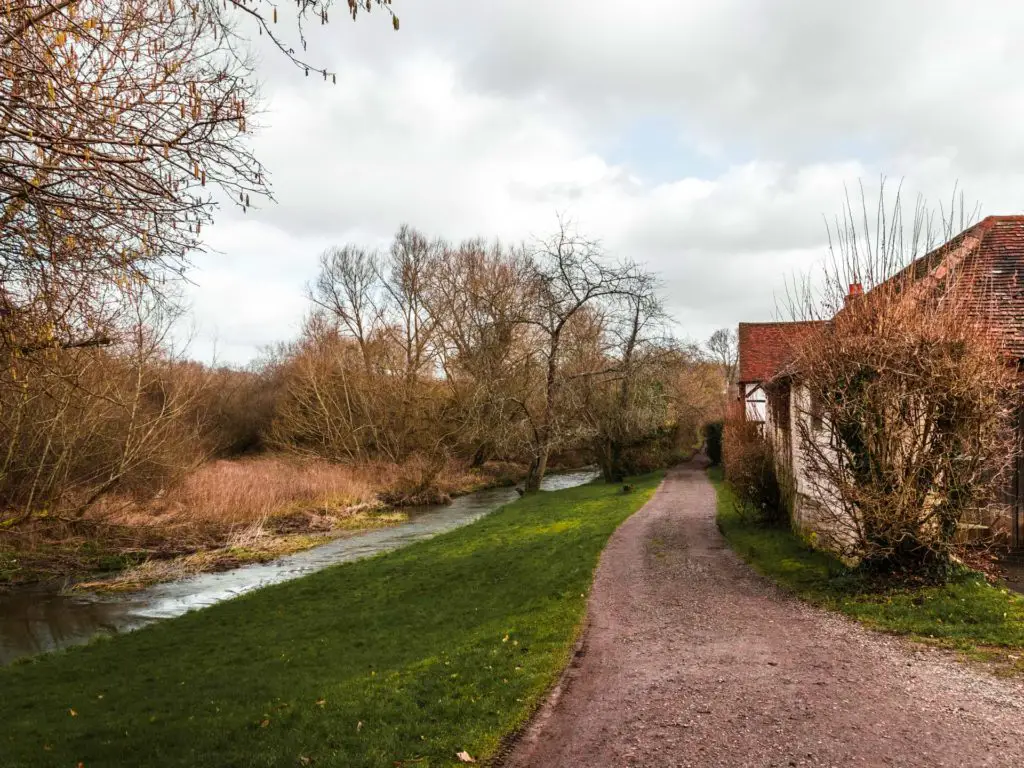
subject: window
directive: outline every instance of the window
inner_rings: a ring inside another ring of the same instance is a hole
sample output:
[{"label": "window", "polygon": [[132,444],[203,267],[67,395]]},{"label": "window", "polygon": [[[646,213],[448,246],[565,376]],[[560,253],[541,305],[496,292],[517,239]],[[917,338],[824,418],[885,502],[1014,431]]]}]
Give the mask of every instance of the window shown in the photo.
[{"label": "window", "polygon": [[745,396],[745,401],[746,421],[763,422],[765,418],[766,401],[764,392],[760,385],[752,384],[748,384]]}]

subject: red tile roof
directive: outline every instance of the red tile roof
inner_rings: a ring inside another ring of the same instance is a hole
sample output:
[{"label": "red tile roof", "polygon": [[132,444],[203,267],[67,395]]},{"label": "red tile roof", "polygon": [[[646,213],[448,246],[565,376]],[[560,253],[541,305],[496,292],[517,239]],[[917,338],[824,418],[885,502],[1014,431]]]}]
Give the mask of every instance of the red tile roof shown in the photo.
[{"label": "red tile roof", "polygon": [[[987,321],[1004,351],[1013,358],[1024,359],[1024,216],[990,216],[961,233],[940,247],[917,259],[886,282],[910,279],[916,285],[938,284],[945,276],[957,273],[968,281],[971,288],[968,309]],[[787,323],[739,323],[739,382],[744,383],[768,381],[781,370],[795,348],[821,322],[791,322]]]},{"label": "red tile roof", "polygon": [[739,341],[739,370],[738,381],[742,383],[763,382],[771,379],[774,375],[790,357],[795,347],[805,339],[809,334],[822,325],[818,320],[797,322],[753,323],[740,323],[738,331]]},{"label": "red tile roof", "polygon": [[939,281],[948,274],[959,274],[961,279],[967,279],[971,288],[968,309],[987,322],[1006,353],[1017,358],[1024,358],[1024,216],[990,216],[966,230],[942,246],[919,258],[887,282],[909,278],[916,282],[928,278]]}]

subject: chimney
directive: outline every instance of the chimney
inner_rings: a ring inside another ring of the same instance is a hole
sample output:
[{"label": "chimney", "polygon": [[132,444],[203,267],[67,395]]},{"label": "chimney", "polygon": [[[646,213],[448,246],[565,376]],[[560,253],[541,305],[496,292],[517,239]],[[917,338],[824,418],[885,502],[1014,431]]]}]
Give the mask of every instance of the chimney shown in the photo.
[{"label": "chimney", "polygon": [[848,294],[844,302],[847,306],[856,297],[863,295],[864,292],[861,284],[858,282],[849,284]]}]

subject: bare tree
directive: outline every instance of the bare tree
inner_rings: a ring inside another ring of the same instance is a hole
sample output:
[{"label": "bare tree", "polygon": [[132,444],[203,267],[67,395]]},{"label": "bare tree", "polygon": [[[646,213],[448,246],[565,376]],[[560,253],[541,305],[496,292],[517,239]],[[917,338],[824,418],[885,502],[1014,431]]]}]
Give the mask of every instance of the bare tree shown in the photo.
[{"label": "bare tree", "polygon": [[822,261],[820,270],[799,276],[787,286],[782,311],[793,319],[812,321],[829,320],[845,307],[850,285],[856,284],[868,292],[974,223],[979,215],[979,205],[968,207],[962,190],[954,188],[948,202],[933,207],[919,194],[910,207],[905,200],[901,183],[891,195],[888,179],[881,177],[874,206],[861,182],[856,200],[846,193],[842,212],[826,224],[829,245],[828,256]]},{"label": "bare tree", "polygon": [[527,398],[530,387],[525,365],[529,347],[529,329],[520,322],[527,314],[528,259],[522,249],[470,239],[454,249],[448,249],[431,270],[427,299],[438,331],[435,337],[439,359],[450,394],[449,414],[457,426],[454,433],[471,455],[471,466],[478,467],[494,455],[511,456],[522,442],[520,410],[516,403]]},{"label": "bare tree", "polygon": [[[265,0],[55,0],[9,0],[0,16],[0,235],[0,326],[18,347],[82,345],[103,338],[104,312],[118,303],[110,296],[132,280],[161,296],[166,281],[182,274],[218,201],[248,209],[254,198],[270,195],[266,172],[249,151],[247,138],[259,103],[244,29],[269,35],[287,57],[309,72],[309,66],[277,34],[278,6]],[[301,0],[296,9],[297,29],[305,49],[304,24],[313,19],[327,24],[330,1]],[[391,12],[389,0],[350,0],[346,9],[353,17],[376,6]]]},{"label": "bare tree", "polygon": [[370,343],[380,332],[383,321],[379,281],[380,273],[380,255],[354,246],[346,246],[341,248],[330,248],[321,255],[319,272],[316,279],[307,289],[307,295],[314,304],[334,317],[357,343],[366,365],[371,365]]},{"label": "bare tree", "polygon": [[672,405],[673,419],[678,426],[680,444],[687,449],[695,446],[700,439],[703,427],[710,422],[723,420],[726,404],[722,396],[724,378],[719,364],[708,360],[703,350],[694,345],[684,345],[677,353],[677,357],[664,373]]},{"label": "bare tree", "polygon": [[[943,579],[947,575],[960,522],[981,512],[1002,493],[1006,467],[1015,453],[1011,427],[1017,379],[989,330],[987,285],[958,261],[956,242],[948,248],[931,249],[968,222],[965,208],[935,216],[919,199],[911,217],[905,217],[898,192],[891,208],[885,203],[883,182],[876,212],[872,216],[862,191],[861,214],[855,218],[849,201],[832,239],[832,251],[821,286],[797,294],[792,304],[802,319],[832,317],[800,349],[792,366],[793,384],[788,407],[796,409],[797,436],[806,476],[805,507],[812,510],[822,537],[835,549],[866,569]],[[849,286],[864,281],[869,292],[848,297]]]},{"label": "bare tree", "polygon": [[401,225],[393,240],[386,271],[380,274],[380,280],[389,300],[389,326],[395,342],[402,350],[404,357],[403,375],[409,382],[424,373],[424,367],[432,363],[434,355],[434,331],[437,321],[428,310],[426,292],[429,274],[447,247],[440,240],[430,241],[421,233],[407,225]]},{"label": "bare tree", "polygon": [[[309,295],[318,309],[309,317],[302,339],[282,356],[284,392],[277,408],[272,440],[275,444],[336,459],[359,460],[383,456],[391,460],[456,454],[477,467],[492,458],[523,460],[529,463],[527,489],[538,489],[553,450],[600,451],[610,477],[622,475],[629,463],[625,454],[654,441],[666,447],[677,433],[672,366],[683,359],[664,334],[664,316],[652,278],[631,264],[609,264],[596,244],[577,235],[565,224],[556,236],[529,249],[469,240],[454,248],[405,226],[399,229],[387,256],[350,246],[325,253]],[[357,353],[363,358],[362,371],[351,367]]]},{"label": "bare tree", "polygon": [[727,385],[735,384],[737,376],[738,357],[739,345],[737,331],[733,328],[722,328],[713,332],[705,343],[705,347],[712,357],[721,367]]},{"label": "bare tree", "polygon": [[601,301],[623,296],[634,290],[638,270],[631,263],[609,265],[597,242],[578,235],[567,222],[561,221],[558,233],[537,243],[531,253],[530,282],[531,312],[525,320],[538,332],[537,355],[544,374],[536,404],[521,400],[520,405],[528,422],[532,454],[525,486],[528,492],[538,491],[545,472],[552,446],[556,444],[566,426],[558,412],[565,382],[561,364],[566,351],[563,346],[563,336],[567,326],[581,313],[596,306]]},{"label": "bare tree", "polygon": [[[302,339],[291,355],[290,377],[274,428],[274,442],[331,458],[360,459],[382,455],[397,462],[416,452],[438,453],[447,433],[438,420],[439,401],[435,393],[436,321],[427,308],[427,279],[445,244],[428,239],[407,225],[399,228],[387,256],[348,246],[322,254],[320,274],[307,290],[317,309],[307,320]],[[362,361],[361,371],[352,370],[353,345]]]},{"label": "bare tree", "polygon": [[206,456],[205,423],[200,402],[207,388],[207,376],[190,371],[188,364],[170,350],[165,338],[174,319],[163,302],[155,301],[143,288],[124,297],[117,335],[107,346],[48,347],[25,353],[8,349],[4,360],[8,374],[0,383],[0,497],[7,510],[16,510],[18,523],[43,509],[49,514],[80,516],[93,502],[114,489],[139,493],[156,492]]},{"label": "bare tree", "polygon": [[[627,451],[654,444],[671,427],[669,389],[663,385],[669,365],[679,361],[676,351],[665,333],[666,316],[652,278],[647,275],[637,275],[630,290],[618,297],[614,321],[608,332],[610,344],[607,373],[594,382],[596,386],[607,390],[604,398],[598,398],[599,406],[590,410],[595,427],[595,451],[605,479],[610,482],[619,481],[636,469],[627,458]],[[671,443],[675,435],[668,435]]]}]

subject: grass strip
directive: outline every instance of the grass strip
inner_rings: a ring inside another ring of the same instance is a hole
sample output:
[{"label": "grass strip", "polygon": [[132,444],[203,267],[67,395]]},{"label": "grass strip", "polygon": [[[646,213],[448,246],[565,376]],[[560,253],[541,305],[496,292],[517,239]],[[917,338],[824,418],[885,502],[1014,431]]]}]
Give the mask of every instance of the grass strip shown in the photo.
[{"label": "grass strip", "polygon": [[635,491],[624,494],[621,486],[594,484],[526,497],[465,528],[372,559],[337,566],[131,633],[0,669],[0,761],[5,767],[158,765],[163,766],[433,766],[455,764],[460,750],[481,761],[494,753],[503,737],[524,723],[563,669],[580,627],[597,559],[612,531],[651,496],[661,477],[657,473],[635,480]]},{"label": "grass strip", "polygon": [[827,553],[813,549],[789,528],[765,527],[740,516],[733,491],[723,479],[721,468],[717,467],[708,471],[717,492],[717,523],[733,549],[759,572],[811,603],[843,613],[874,629],[909,637],[916,641],[956,649],[970,658],[993,662],[998,673],[1024,674],[1024,597],[1001,586],[989,584],[981,574],[965,568],[944,586],[903,587],[880,590],[876,584],[870,586],[842,563]]}]

